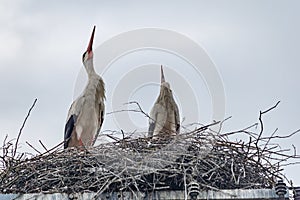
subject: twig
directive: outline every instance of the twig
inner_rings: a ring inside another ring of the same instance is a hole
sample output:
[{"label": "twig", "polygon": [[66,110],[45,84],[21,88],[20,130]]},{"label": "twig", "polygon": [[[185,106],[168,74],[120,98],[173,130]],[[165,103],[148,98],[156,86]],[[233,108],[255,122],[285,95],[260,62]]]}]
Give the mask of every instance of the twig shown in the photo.
[{"label": "twig", "polygon": [[53,147],[47,151],[41,154],[40,156],[45,155],[48,153],[50,153],[52,151],[56,149],[64,144],[64,141],[60,143]]},{"label": "twig", "polygon": [[226,118],[220,122],[219,130],[218,133],[220,133],[222,129],[224,123],[228,120],[232,118],[232,116],[230,116]]},{"label": "twig", "polygon": [[27,146],[28,145],[34,150],[38,153],[40,154],[42,153],[35,148],[28,142],[26,141]]},{"label": "twig", "polygon": [[262,115],[267,113],[272,110],[276,108],[280,102],[279,100],[274,106],[264,111],[260,111],[259,117],[260,127],[261,127],[260,132],[257,139],[255,144],[257,148],[257,154],[259,160],[260,158],[259,156],[260,152],[258,145],[259,139],[261,138],[264,128],[262,120]]},{"label": "twig", "polygon": [[48,152],[48,150],[42,142],[40,139],[39,142],[46,152],[47,150]]},{"label": "twig", "polygon": [[15,145],[13,156],[14,158],[16,154],[16,153],[19,140],[20,137],[23,129],[29,116],[30,116],[30,113],[33,108],[35,105],[37,101],[37,99],[35,99],[27,114],[28,115],[24,118],[26,119],[24,120],[22,125],[19,131]]}]

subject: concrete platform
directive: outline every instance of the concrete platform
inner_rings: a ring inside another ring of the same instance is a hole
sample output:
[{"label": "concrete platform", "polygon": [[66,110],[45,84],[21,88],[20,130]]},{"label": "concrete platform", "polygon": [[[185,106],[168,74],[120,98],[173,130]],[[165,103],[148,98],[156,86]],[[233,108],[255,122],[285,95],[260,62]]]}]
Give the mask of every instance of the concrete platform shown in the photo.
[{"label": "concrete platform", "polygon": [[[138,193],[137,196],[130,192],[117,193],[107,194],[105,193],[95,198],[96,193],[85,193],[67,194],[63,193],[45,194],[40,193],[32,194],[0,194],[0,200],[27,200],[31,199],[42,200],[65,200],[74,199],[78,200],[89,199],[98,199],[117,200],[121,199],[130,200],[134,199],[135,200],[142,199],[146,200],[159,199],[171,200],[172,199],[185,199],[185,191],[154,191],[156,192],[144,193]],[[197,199],[204,200],[210,199],[223,200],[231,199],[250,200],[256,200],[261,199],[270,200],[281,199],[276,195],[275,190],[267,189],[259,189],[243,190],[237,189],[235,190],[207,191],[203,191],[198,194]],[[289,199],[287,193],[284,199]],[[190,200],[190,197],[186,198]]]}]

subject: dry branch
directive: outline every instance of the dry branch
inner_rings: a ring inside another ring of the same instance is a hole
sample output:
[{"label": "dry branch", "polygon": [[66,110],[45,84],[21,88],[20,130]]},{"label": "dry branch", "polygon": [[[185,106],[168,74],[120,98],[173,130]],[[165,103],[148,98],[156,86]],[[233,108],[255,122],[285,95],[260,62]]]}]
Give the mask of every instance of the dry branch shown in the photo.
[{"label": "dry branch", "polygon": [[29,116],[30,116],[31,111],[35,105],[37,101],[37,99],[35,99],[26,116],[19,131],[15,145],[13,156],[13,158],[16,154],[18,143],[20,137],[23,129]]}]

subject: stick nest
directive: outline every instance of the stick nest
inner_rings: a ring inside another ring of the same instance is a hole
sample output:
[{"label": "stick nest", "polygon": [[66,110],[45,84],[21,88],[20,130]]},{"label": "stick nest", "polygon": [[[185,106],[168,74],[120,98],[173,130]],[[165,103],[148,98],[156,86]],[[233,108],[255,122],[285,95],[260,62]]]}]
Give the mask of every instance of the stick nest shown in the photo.
[{"label": "stick nest", "polygon": [[[245,189],[272,188],[281,175],[282,165],[286,160],[296,158],[296,155],[287,155],[276,145],[269,144],[272,137],[266,138],[252,136],[248,142],[240,141],[233,142],[228,139],[228,134],[215,134],[206,126],[187,133],[180,134],[172,138],[162,139],[140,138],[136,139],[130,138],[125,138],[84,150],[73,148],[62,150],[60,146],[30,158],[21,153],[11,157],[14,151],[12,142],[8,142],[3,145],[3,153],[0,168],[0,193],[35,193],[39,192],[50,193],[63,192],[67,193],[82,192],[96,192],[131,191],[176,190],[185,190],[189,182],[198,182],[200,189]],[[245,132],[244,129],[230,134]]]}]

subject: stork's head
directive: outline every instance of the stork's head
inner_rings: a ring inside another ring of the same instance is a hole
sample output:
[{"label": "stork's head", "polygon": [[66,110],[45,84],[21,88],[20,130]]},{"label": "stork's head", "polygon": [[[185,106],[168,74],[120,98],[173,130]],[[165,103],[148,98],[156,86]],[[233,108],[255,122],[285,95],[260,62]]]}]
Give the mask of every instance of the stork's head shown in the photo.
[{"label": "stork's head", "polygon": [[82,57],[82,61],[84,64],[89,60],[93,58],[93,53],[92,49],[94,37],[95,31],[96,26],[94,26],[92,33],[87,49],[84,53]]}]

